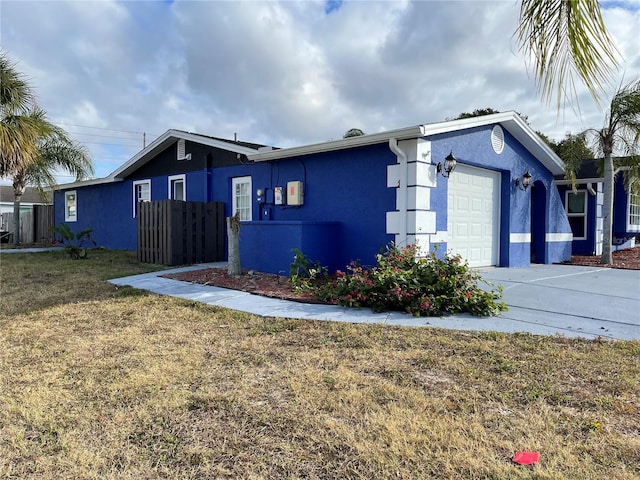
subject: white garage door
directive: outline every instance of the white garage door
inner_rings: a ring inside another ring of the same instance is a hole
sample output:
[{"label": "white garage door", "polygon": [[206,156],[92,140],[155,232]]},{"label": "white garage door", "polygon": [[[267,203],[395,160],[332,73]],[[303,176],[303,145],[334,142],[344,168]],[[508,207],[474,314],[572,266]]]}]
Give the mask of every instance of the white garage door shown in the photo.
[{"label": "white garage door", "polygon": [[470,266],[475,267],[497,265],[499,261],[500,173],[459,164],[448,179],[448,243],[448,249],[468,260]]}]

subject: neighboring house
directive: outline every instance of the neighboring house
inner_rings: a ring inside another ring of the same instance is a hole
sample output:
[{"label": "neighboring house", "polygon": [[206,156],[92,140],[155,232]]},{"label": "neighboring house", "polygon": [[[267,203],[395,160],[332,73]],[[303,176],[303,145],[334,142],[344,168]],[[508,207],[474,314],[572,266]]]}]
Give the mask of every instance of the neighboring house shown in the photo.
[{"label": "neighboring house", "polygon": [[[13,214],[14,206],[14,188],[10,185],[0,185],[0,218],[2,218],[2,223],[0,226],[0,230],[12,230],[12,225],[8,225],[10,217],[1,215],[5,213]],[[51,194],[45,191],[44,196],[35,188],[31,187],[26,187],[21,199],[20,206],[20,211],[24,213],[33,211],[33,205],[51,205]]]},{"label": "neighboring house", "polygon": [[[93,236],[101,246],[124,249],[136,249],[136,208],[139,201],[175,198],[190,201],[224,201],[226,215],[241,214],[241,259],[243,267],[261,271],[288,273],[294,247],[333,270],[344,267],[351,259],[372,265],[378,252],[393,240],[399,246],[417,242],[425,252],[437,247],[440,254],[448,250],[466,257],[472,266],[527,267],[532,260],[538,263],[561,262],[570,259],[572,234],[553,176],[563,174],[563,163],[515,112],[504,113],[424,125],[293,148],[276,149],[170,130],[105,179],[58,186],[55,195],[56,223],[67,220],[74,229],[94,228]],[[451,153],[457,158],[457,165],[447,178],[439,170]],[[532,188],[524,189],[522,183],[526,172],[530,172]]]},{"label": "neighboring house", "polygon": [[[597,169],[597,160],[586,160],[581,163],[579,170],[576,174],[576,187],[574,191],[570,180],[565,180],[563,175],[556,176],[556,183],[573,232],[572,253],[578,255],[601,255],[603,240],[603,204],[604,196],[603,191],[604,179]],[[619,172],[615,177],[614,190],[614,201],[612,245],[614,250],[632,247],[636,245],[636,239],[640,234],[640,196],[625,189],[623,173]]]},{"label": "neighboring house", "polygon": [[[35,187],[26,187],[21,199],[20,206],[23,211],[31,210],[34,205],[40,205],[51,204],[51,194],[48,192],[44,192],[44,197]],[[0,185],[0,213],[13,213],[14,203],[14,188],[10,185]]]}]

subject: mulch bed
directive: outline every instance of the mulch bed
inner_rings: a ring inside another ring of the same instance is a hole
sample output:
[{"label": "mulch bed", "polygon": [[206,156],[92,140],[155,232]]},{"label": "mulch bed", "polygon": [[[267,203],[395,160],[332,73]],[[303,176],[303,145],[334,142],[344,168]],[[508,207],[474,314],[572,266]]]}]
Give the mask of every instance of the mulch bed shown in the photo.
[{"label": "mulch bed", "polygon": [[309,303],[320,303],[311,292],[295,292],[287,277],[266,273],[244,270],[242,276],[228,276],[226,268],[211,268],[175,274],[164,275],[164,277],[188,282],[214,286],[247,292],[269,297]]},{"label": "mulch bed", "polygon": [[613,253],[613,264],[604,264],[600,263],[600,256],[572,256],[571,261],[566,263],[578,265],[624,269],[640,270],[640,246],[614,252]]},{"label": "mulch bed", "polygon": [[[293,290],[287,277],[277,275],[246,270],[243,271],[243,275],[235,277],[229,276],[225,268],[210,268],[175,274],[169,274],[164,277],[183,281],[226,288],[243,291],[269,297],[284,299],[309,303],[321,303],[309,292],[297,292]],[[640,270],[640,247],[613,252],[613,265],[601,265],[599,256],[573,256],[568,264],[599,267]]]}]

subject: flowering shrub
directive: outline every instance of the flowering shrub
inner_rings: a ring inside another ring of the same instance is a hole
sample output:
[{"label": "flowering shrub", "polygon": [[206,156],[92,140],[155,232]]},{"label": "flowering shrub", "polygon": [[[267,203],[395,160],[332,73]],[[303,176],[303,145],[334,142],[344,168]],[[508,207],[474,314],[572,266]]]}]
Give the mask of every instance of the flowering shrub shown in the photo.
[{"label": "flowering shrub", "polygon": [[502,286],[486,291],[480,288],[479,283],[483,282],[491,288],[491,283],[484,280],[463,261],[460,256],[445,254],[444,259],[438,259],[435,252],[430,253],[425,257],[419,257],[420,252],[419,247],[415,245],[399,248],[392,243],[385,252],[377,255],[377,263],[374,267],[366,268],[356,262],[351,262],[346,268],[347,272],[337,271],[334,279],[318,287],[318,295],[325,301],[351,307],[370,307],[376,312],[394,310],[406,311],[416,316],[434,316],[466,312],[480,316],[494,315],[507,309],[504,302],[496,302],[502,295]]}]

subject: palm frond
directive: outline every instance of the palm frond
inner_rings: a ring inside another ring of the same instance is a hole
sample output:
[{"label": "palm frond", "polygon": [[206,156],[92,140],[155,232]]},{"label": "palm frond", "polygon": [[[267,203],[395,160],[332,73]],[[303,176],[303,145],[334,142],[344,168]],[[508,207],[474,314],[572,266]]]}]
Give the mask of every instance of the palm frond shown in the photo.
[{"label": "palm frond", "polygon": [[556,97],[558,111],[564,102],[577,105],[576,79],[579,79],[588,89],[595,101],[599,104],[604,85],[610,82],[618,66],[619,52],[605,27],[597,0],[522,0],[519,25],[516,34],[520,49],[533,64],[537,88],[543,100],[550,104],[552,98]]},{"label": "palm frond", "polygon": [[34,101],[33,93],[26,80],[15,68],[15,63],[10,60],[5,52],[0,52],[0,106],[3,116],[6,114],[14,114],[27,111],[30,106]]}]

